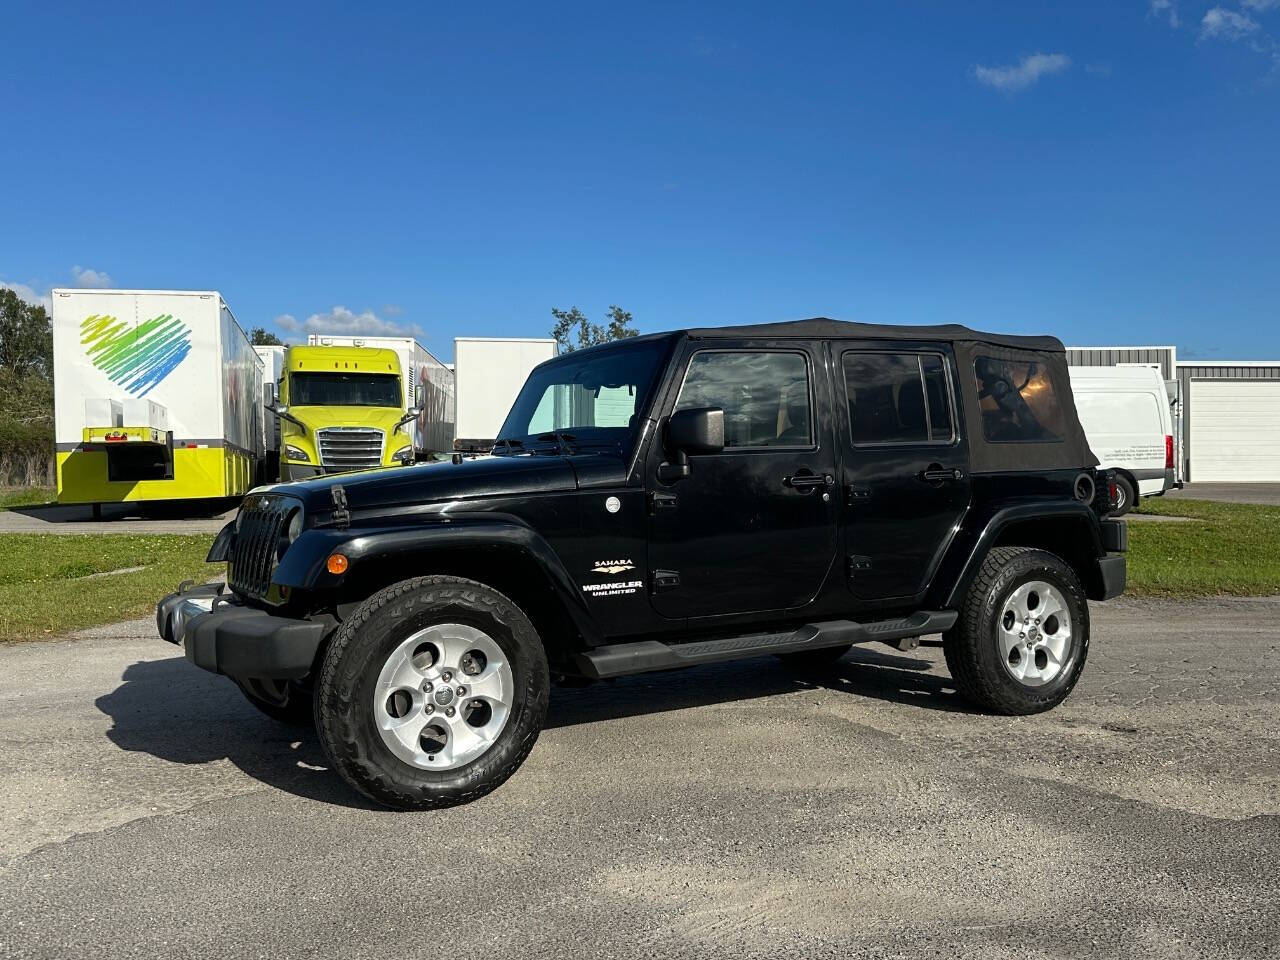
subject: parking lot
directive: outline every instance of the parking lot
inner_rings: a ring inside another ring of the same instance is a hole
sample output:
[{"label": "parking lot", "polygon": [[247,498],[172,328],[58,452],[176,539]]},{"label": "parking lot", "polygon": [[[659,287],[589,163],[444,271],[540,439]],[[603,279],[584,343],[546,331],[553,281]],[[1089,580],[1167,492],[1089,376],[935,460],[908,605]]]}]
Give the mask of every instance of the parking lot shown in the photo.
[{"label": "parking lot", "polygon": [[936,645],[905,655],[881,646],[858,648],[822,677],[803,681],[763,659],[555,692],[547,728],[526,765],[501,790],[468,807],[404,815],[369,808],[326,769],[314,737],[274,725],[247,706],[229,683],[189,667],[140,620],[78,639],[0,647],[0,759],[8,773],[0,793],[0,954],[12,956],[446,956],[1274,956],[1280,937],[1280,600],[1128,601],[1094,607],[1094,644],[1082,684],[1062,708],[1030,719],[973,715],[954,697]]}]

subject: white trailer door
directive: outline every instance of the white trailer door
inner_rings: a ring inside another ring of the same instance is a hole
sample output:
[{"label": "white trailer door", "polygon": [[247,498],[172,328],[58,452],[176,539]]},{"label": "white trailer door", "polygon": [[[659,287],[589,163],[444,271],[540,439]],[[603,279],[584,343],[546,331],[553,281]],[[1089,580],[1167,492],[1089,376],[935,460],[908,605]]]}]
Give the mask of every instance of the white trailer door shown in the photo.
[{"label": "white trailer door", "polygon": [[1280,481],[1280,380],[1192,380],[1190,392],[1190,462],[1192,482],[1257,482]]}]

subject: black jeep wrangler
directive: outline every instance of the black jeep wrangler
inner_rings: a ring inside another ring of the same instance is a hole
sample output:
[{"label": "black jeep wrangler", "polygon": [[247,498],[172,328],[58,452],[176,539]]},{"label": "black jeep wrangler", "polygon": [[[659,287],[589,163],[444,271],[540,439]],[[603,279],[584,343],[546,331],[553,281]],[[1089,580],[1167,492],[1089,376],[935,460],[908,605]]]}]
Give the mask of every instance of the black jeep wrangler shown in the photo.
[{"label": "black jeep wrangler", "polygon": [[544,721],[550,686],[771,654],[809,670],[836,659],[853,644],[878,640],[910,648],[922,635],[942,633],[946,660],[960,694],[990,712],[1024,714],[1053,708],[1074,688],[1089,652],[1089,601],[1115,597],[1125,586],[1126,525],[1106,517],[1114,505],[1114,478],[1099,473],[1077,419],[1062,344],[1056,339],[983,334],[960,326],[893,327],[815,320],[646,335],[562,356],[538,366],[523,385],[491,456],[317,479],[255,490],[215,542],[208,559],[227,562],[227,586],[184,587],[157,606],[158,631],[200,667],[233,678],[253,704],[277,720],[315,724],[329,761],[347,781],[374,800],[399,808],[427,808],[469,801],[502,784],[529,754]]}]

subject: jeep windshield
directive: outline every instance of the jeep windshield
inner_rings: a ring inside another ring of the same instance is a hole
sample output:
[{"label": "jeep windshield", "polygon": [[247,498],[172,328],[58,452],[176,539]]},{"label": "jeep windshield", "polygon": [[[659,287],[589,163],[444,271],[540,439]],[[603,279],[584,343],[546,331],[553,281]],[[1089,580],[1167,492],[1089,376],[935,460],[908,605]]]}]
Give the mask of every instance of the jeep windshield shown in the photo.
[{"label": "jeep windshield", "polygon": [[295,406],[356,406],[397,407],[401,406],[400,391],[400,378],[394,375],[335,372],[298,372],[290,374],[290,405]]},{"label": "jeep windshield", "polygon": [[661,338],[598,348],[579,354],[573,352],[541,365],[532,372],[519,393],[501,429],[494,450],[497,454],[520,452],[551,445],[559,449],[604,448],[622,452],[629,448],[663,365],[670,341]]}]

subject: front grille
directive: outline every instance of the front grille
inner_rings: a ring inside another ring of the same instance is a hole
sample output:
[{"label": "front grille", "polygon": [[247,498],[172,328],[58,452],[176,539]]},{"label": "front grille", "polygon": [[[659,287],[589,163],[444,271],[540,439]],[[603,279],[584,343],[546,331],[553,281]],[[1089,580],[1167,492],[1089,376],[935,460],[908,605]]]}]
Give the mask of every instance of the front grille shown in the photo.
[{"label": "front grille", "polygon": [[298,506],[297,501],[286,498],[261,495],[251,495],[243,501],[238,518],[238,525],[228,563],[228,583],[232,590],[239,594],[260,598],[266,595],[276,563],[278,546],[287,520],[293,508]]},{"label": "front grille", "polygon": [[334,427],[317,430],[317,434],[321,464],[327,472],[339,472],[381,466],[384,437],[382,430],[353,427]]}]

